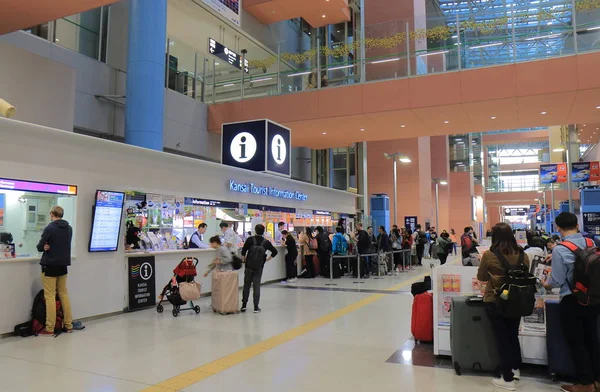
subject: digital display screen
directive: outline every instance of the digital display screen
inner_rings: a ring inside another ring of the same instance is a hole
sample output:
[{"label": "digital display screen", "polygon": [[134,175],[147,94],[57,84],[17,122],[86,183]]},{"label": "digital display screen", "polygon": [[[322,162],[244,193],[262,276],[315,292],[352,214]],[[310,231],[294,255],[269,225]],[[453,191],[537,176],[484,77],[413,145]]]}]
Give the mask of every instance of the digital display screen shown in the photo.
[{"label": "digital display screen", "polygon": [[117,251],[119,239],[125,195],[123,192],[118,192],[98,190],[96,193],[96,198],[93,215],[92,228],[89,246],[89,252],[106,252]]},{"label": "digital display screen", "polygon": [[249,69],[248,60],[245,58],[242,65],[242,57],[234,51],[223,45],[212,38],[209,38],[208,47],[209,52],[213,55],[227,62],[231,65],[241,70],[243,66],[243,68],[245,73],[249,73]]},{"label": "digital display screen", "polygon": [[77,186],[72,185],[48,183],[30,181],[9,179],[0,178],[0,189],[8,190],[23,191],[69,195],[77,195]]}]

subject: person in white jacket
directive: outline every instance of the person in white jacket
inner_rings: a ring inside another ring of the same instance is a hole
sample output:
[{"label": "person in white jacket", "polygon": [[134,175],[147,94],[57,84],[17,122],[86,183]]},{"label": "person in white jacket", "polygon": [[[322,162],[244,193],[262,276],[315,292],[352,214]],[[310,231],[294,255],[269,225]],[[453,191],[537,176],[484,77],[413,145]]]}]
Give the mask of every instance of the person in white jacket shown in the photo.
[{"label": "person in white jacket", "polygon": [[225,222],[221,222],[219,226],[223,234],[223,244],[232,252],[237,254],[238,250],[238,243],[240,239],[237,233],[236,234],[232,227],[229,227],[229,224]]}]

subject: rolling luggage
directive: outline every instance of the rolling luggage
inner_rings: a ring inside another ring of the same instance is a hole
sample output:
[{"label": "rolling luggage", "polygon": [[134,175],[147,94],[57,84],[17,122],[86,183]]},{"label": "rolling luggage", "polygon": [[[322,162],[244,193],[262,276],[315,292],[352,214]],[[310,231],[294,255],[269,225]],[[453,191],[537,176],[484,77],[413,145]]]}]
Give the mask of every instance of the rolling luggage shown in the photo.
[{"label": "rolling luggage", "polygon": [[555,300],[547,300],[545,304],[546,308],[546,339],[547,347],[548,369],[554,381],[560,376],[564,376],[570,378],[574,378],[576,374],[575,366],[571,359],[570,352],[563,335],[561,324],[559,306],[559,302]]},{"label": "rolling luggage", "polygon": [[214,271],[212,275],[212,291],[211,295],[213,312],[223,314],[239,313],[239,280],[238,273],[234,271]]},{"label": "rolling luggage", "polygon": [[481,297],[452,297],[450,334],[451,344],[452,362],[457,375],[461,375],[463,369],[496,372],[500,362],[491,322],[487,316],[485,306]]},{"label": "rolling luggage", "polygon": [[413,302],[411,324],[411,331],[416,341],[428,342],[433,341],[433,294],[426,292],[415,296]]}]

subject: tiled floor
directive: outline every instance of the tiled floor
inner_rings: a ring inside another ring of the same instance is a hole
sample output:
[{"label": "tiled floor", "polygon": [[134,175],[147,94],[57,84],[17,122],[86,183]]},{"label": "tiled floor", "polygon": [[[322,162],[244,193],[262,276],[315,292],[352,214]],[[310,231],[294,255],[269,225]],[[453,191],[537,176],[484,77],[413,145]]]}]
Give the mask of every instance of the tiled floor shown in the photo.
[{"label": "tiled floor", "polygon": [[[174,319],[168,311],[158,315],[154,309],[89,322],[85,330],[69,335],[64,334],[55,339],[41,338],[9,338],[0,340],[0,392],[139,391],[252,346],[276,336],[281,337],[280,343],[222,370],[213,370],[210,376],[197,383],[190,383],[181,389],[190,392],[211,391],[278,392],[363,391],[476,392],[493,390],[488,376],[456,376],[453,370],[443,366],[431,367],[415,358],[426,358],[426,353],[414,354],[411,363],[392,364],[391,357],[400,355],[410,337],[410,318],[412,295],[381,294],[382,290],[405,291],[410,289],[408,282],[401,288],[399,284],[429,271],[427,266],[412,272],[379,280],[369,279],[362,284],[354,284],[352,279],[340,279],[336,290],[322,289],[328,281],[324,279],[301,280],[297,285],[311,288],[286,289],[278,284],[263,288],[261,301],[262,313],[219,316],[209,311],[210,298],[202,299],[203,312],[199,315],[187,312]],[[518,389],[529,392],[558,390],[558,386],[545,379],[525,377]],[[324,324],[315,326],[314,320],[325,320]],[[147,391],[170,391],[164,388],[154,388]]]}]

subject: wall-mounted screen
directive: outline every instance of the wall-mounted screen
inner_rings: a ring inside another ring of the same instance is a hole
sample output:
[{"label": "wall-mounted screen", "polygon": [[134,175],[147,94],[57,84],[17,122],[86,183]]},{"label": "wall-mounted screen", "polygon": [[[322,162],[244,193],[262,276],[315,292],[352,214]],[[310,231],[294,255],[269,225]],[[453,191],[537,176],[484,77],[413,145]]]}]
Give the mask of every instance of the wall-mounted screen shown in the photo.
[{"label": "wall-mounted screen", "polygon": [[91,233],[89,247],[89,252],[106,252],[117,251],[124,204],[125,194],[121,192],[98,190],[96,193],[96,198],[94,207]]}]

